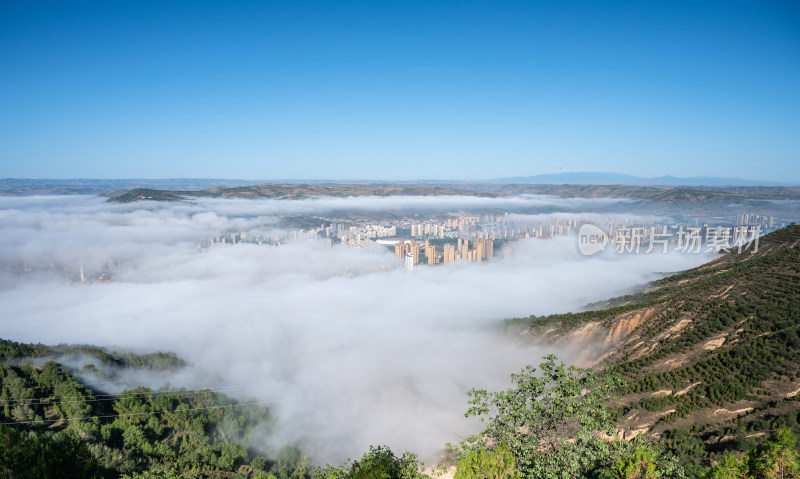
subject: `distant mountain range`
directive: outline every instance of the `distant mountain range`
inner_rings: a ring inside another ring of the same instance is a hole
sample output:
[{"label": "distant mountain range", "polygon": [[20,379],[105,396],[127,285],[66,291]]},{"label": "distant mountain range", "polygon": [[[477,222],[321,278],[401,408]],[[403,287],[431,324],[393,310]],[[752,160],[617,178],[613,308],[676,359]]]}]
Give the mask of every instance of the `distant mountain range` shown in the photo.
[{"label": "distant mountain range", "polygon": [[649,178],[623,174],[604,172],[569,172],[567,173],[545,174],[523,177],[514,177],[494,179],[489,181],[503,183],[559,184],[610,185],[674,186],[792,186],[795,184],[766,181],[748,180],[738,178],[710,177],[704,176],[683,178],[671,176],[665,176]]},{"label": "distant mountain range", "polygon": [[78,194],[95,194],[103,192],[113,192],[117,194],[137,188],[155,188],[167,190],[178,190],[196,191],[216,186],[235,187],[255,184],[259,182],[248,180],[224,179],[200,179],[184,178],[162,179],[88,179],[84,178],[68,179],[37,179],[15,178],[0,178],[0,196],[10,196],[40,194],[67,195]]}]

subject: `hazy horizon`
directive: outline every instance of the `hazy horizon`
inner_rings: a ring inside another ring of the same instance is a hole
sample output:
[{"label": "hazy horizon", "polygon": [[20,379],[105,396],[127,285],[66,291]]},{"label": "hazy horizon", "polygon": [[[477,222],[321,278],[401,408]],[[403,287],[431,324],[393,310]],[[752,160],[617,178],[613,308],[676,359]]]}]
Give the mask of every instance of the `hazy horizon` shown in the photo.
[{"label": "hazy horizon", "polygon": [[[293,183],[305,182],[320,183],[344,183],[353,182],[376,183],[465,183],[510,182],[540,177],[547,180],[573,177],[594,176],[599,177],[588,184],[618,184],[613,182],[602,182],[605,177],[626,177],[627,184],[636,184],[637,179],[648,185],[653,184],[651,180],[664,179],[676,181],[676,185],[682,185],[681,180],[696,180],[705,179],[714,180],[713,184],[690,183],[699,186],[727,185],[732,186],[798,186],[800,182],[795,183],[775,180],[744,178],[729,176],[678,176],[670,174],[649,177],[609,171],[570,171],[568,172],[521,174],[500,178],[477,178],[467,179],[437,178],[413,178],[409,179],[356,177],[346,178],[301,177],[289,178],[204,177],[198,176],[155,177],[5,177],[0,180],[63,181],[150,181],[157,182],[180,181],[226,181],[260,183],[278,183],[282,182]],[[724,183],[720,180],[734,180],[739,183]],[[571,180],[569,184],[585,184]]]}]

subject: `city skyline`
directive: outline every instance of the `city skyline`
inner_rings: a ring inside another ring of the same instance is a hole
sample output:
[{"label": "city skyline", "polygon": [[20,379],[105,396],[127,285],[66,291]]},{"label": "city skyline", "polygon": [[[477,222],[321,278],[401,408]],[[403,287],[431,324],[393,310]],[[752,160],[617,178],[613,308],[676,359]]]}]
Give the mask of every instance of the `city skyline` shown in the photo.
[{"label": "city skyline", "polygon": [[0,106],[0,178],[164,178],[474,180],[575,171],[610,171],[646,177],[724,176],[799,184],[800,114],[799,7],[791,2],[727,2],[652,4],[626,3],[552,5],[499,3],[380,4],[200,2],[190,4],[33,3],[10,1],[0,5]]}]

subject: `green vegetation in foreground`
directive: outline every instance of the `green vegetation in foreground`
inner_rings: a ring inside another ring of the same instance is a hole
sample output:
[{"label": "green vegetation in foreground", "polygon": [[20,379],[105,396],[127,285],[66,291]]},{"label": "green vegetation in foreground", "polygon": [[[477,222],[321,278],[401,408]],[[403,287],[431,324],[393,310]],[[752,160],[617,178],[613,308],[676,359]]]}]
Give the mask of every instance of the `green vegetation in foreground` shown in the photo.
[{"label": "green vegetation in foreground", "polygon": [[[210,390],[191,391],[181,390],[156,391],[146,388],[133,389],[116,396],[98,394],[80,383],[56,362],[50,360],[40,367],[25,363],[18,365],[0,362],[0,478],[148,478],[152,477],[301,479],[309,476],[309,460],[294,447],[285,446],[267,457],[248,447],[262,445],[266,440],[271,422],[269,412],[254,401],[238,401]],[[4,346],[30,352],[29,346],[4,341]],[[154,356],[144,356],[137,362],[146,362]]]},{"label": "green vegetation in foreground", "polygon": [[550,354],[539,367],[539,372],[530,365],[512,376],[513,386],[506,391],[494,392],[473,389],[468,393],[471,398],[466,416],[477,416],[486,425],[482,433],[468,438],[452,448],[458,461],[457,474],[465,479],[496,477],[509,478],[600,478],[639,477],[625,472],[652,469],[665,477],[681,475],[674,457],[657,444],[648,442],[641,438],[626,442],[617,435],[613,412],[608,405],[617,390],[623,386],[620,375],[611,368],[598,372],[566,366]]},{"label": "green vegetation in foreground", "polygon": [[[616,429],[613,412],[609,407],[616,390],[624,386],[621,376],[611,368],[598,372],[565,366],[553,356],[546,356],[538,371],[530,366],[512,376],[513,386],[506,391],[494,392],[472,389],[466,416],[478,416],[485,425],[483,431],[455,445],[449,445],[453,462],[456,466],[455,479],[556,479],[579,478],[608,479],[639,479],[704,477],[712,479],[731,478],[800,478],[800,455],[796,437],[788,428],[784,428],[739,458],[733,454],[724,454],[713,467],[689,472],[681,466],[681,461],[668,443],[639,436],[629,441],[623,440]],[[421,479],[423,467],[411,453],[398,458],[387,448],[372,448],[361,459],[340,467],[328,466],[314,470],[313,479]]]},{"label": "green vegetation in foreground", "polygon": [[[255,434],[255,426],[270,424],[268,411],[241,403],[211,391],[154,391],[142,387],[124,393],[106,402],[51,361],[42,367],[3,365],[0,369],[2,384],[0,439],[0,477],[25,478],[111,478],[134,479],[170,478],[369,479],[424,479],[423,466],[411,452],[398,456],[386,447],[373,447],[360,459],[341,465],[310,469],[308,458],[292,447],[283,447],[270,458],[261,456],[241,445],[265,440]],[[714,467],[688,472],[672,443],[638,436],[628,442],[619,436],[615,423],[614,396],[627,386],[614,367],[597,372],[564,365],[551,355],[537,369],[529,366],[512,376],[512,387],[505,391],[471,390],[467,416],[477,416],[486,425],[483,431],[450,448],[457,479],[497,479],[709,477],[800,477],[797,441],[791,430],[783,427],[744,454],[720,455]]]}]

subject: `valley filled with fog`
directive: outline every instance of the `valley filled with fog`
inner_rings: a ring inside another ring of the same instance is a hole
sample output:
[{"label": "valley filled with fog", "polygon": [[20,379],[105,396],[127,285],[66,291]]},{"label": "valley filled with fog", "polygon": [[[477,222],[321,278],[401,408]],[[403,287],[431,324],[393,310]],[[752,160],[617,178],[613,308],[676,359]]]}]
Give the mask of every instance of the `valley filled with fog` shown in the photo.
[{"label": "valley filled with fog", "polygon": [[[305,235],[276,246],[252,244],[197,246],[208,238],[234,232],[292,237],[282,219],[299,215],[326,216],[354,210],[362,214],[444,214],[455,211],[509,211],[518,218],[621,216],[628,200],[562,199],[544,196],[497,198],[455,197],[316,198],[301,200],[198,200],[170,203],[142,202],[115,204],[94,196],[37,196],[0,199],[0,265],[1,337],[17,341],[47,343],[88,343],[120,350],[175,352],[191,366],[170,376],[133,374],[126,380],[154,387],[230,387],[229,395],[253,398],[271,409],[277,419],[273,435],[279,442],[295,441],[318,462],[337,461],[360,454],[372,443],[432,456],[447,443],[478,429],[463,417],[469,388],[502,389],[510,374],[552,352],[568,363],[580,352],[532,345],[499,329],[503,318],[577,311],[589,303],[624,294],[667,273],[694,267],[713,258],[712,253],[616,254],[611,251],[588,257],[578,254],[575,237],[531,238],[509,243],[513,254],[482,263],[460,262],[402,271],[402,263],[388,247],[376,244],[357,249]],[[110,281],[65,281],[64,268],[96,277],[99,270],[110,269]],[[653,221],[642,208],[630,208],[632,213]]]}]

